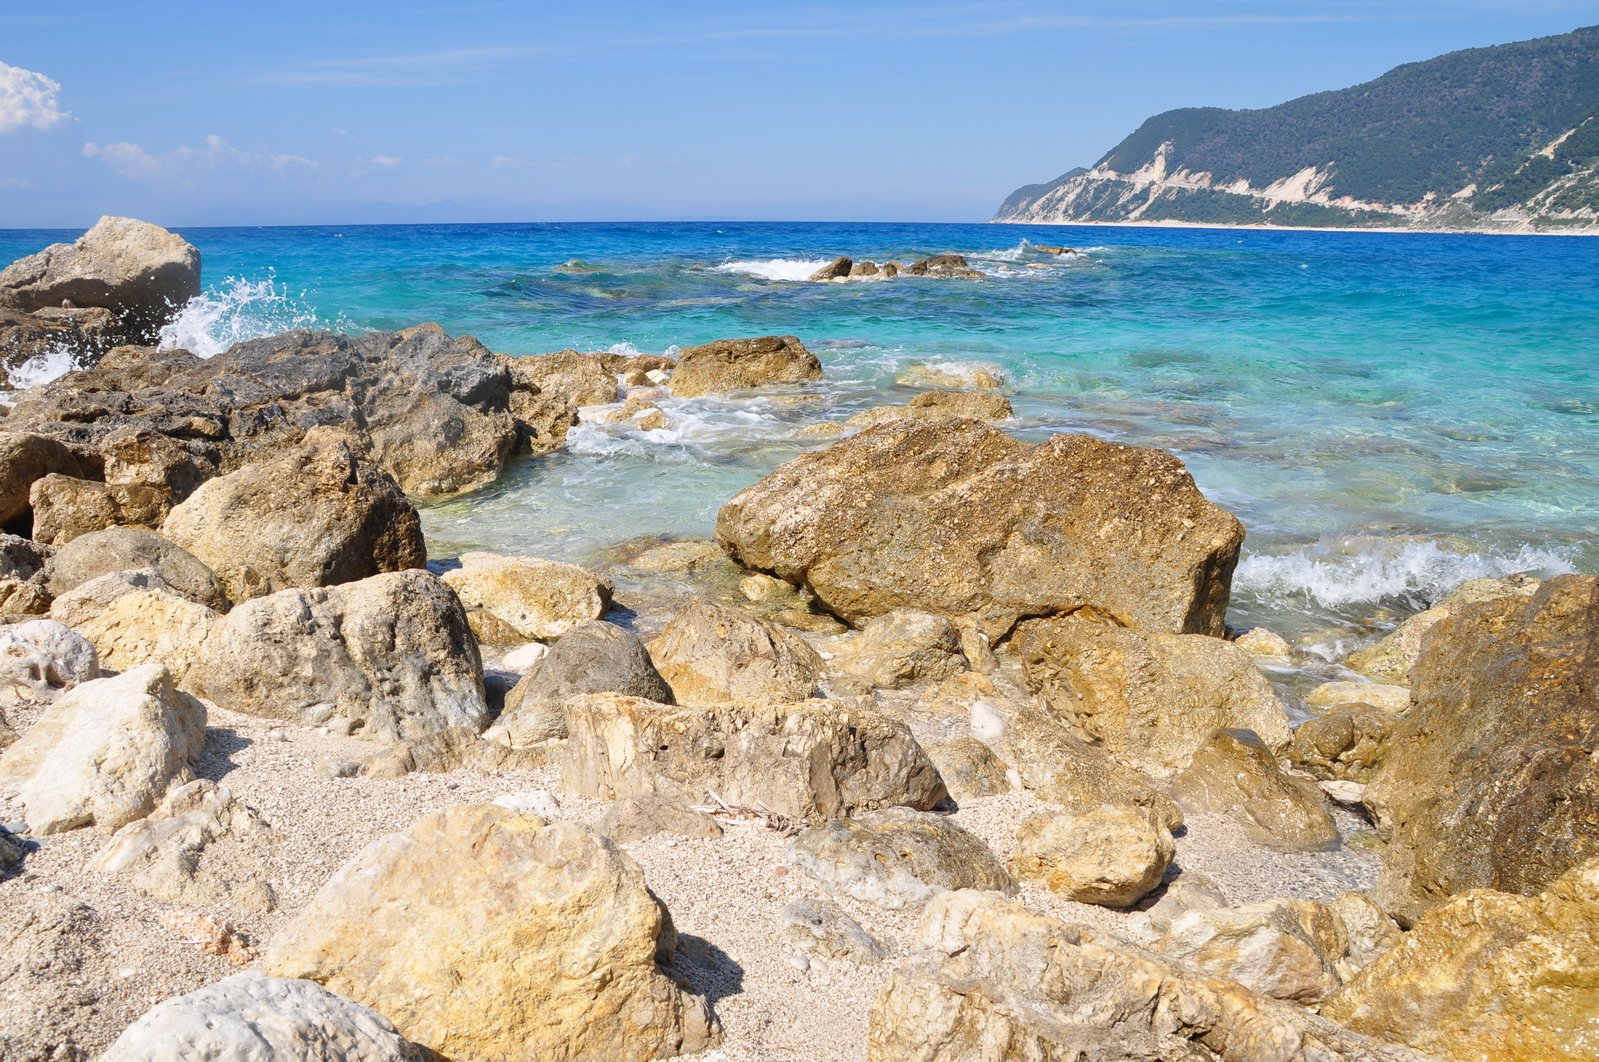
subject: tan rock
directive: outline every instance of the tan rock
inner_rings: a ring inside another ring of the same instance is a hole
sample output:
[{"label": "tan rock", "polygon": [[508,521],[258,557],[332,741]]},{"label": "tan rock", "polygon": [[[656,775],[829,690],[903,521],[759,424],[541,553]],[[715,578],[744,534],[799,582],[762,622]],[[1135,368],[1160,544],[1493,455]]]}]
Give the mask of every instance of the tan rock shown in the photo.
[{"label": "tan rock", "polygon": [[779,384],[818,380],[822,378],[822,369],[816,357],[795,336],[769,336],[749,339],[721,340],[683,350],[668,385],[673,395],[685,398]]},{"label": "tan rock", "polygon": [[1008,420],[1014,414],[1011,404],[1003,395],[990,391],[932,391],[919,394],[904,405],[873,407],[849,418],[846,425],[853,427],[868,427],[903,419],[928,421],[953,418],[968,418],[990,421]]},{"label": "tan rock", "polygon": [[93,579],[51,601],[49,607],[50,618],[68,627],[79,628],[105,611],[119,597],[140,591],[159,590],[174,594],[178,593],[155,568],[147,568],[110,572]]},{"label": "tan rock", "polygon": [[85,471],[81,460],[74,452],[56,439],[29,433],[0,431],[0,524],[9,524],[29,512],[31,504],[31,488],[35,482],[52,474],[80,477]]},{"label": "tan rock", "polygon": [[1367,783],[1381,764],[1389,742],[1401,722],[1393,713],[1367,705],[1351,704],[1332,709],[1322,716],[1305,721],[1296,730],[1286,753],[1290,762],[1320,780]]},{"label": "tan rock", "polygon": [[1409,686],[1353,680],[1338,680],[1325,683],[1310,691],[1305,698],[1306,707],[1313,712],[1326,712],[1343,705],[1364,704],[1398,715],[1403,715],[1410,709],[1411,691]]},{"label": "tan rock", "polygon": [[1047,700],[1056,716],[1073,721],[1083,734],[1120,762],[1157,774],[1181,767],[1218,728],[1252,729],[1272,748],[1284,747],[1291,737],[1286,709],[1243,649],[1217,638],[1136,631],[1075,615],[1023,622],[1010,643],[1024,665],[1029,687]]},{"label": "tan rock", "polygon": [[826,265],[812,273],[809,279],[813,281],[822,282],[845,278],[851,274],[853,266],[852,260],[846,256],[838,256]]},{"label": "tan rock", "polygon": [[460,557],[462,567],[444,574],[443,578],[470,613],[486,613],[500,622],[496,629],[510,631],[510,637],[483,639],[500,644],[520,644],[531,639],[555,639],[582,623],[602,618],[610,603],[612,588],[609,582],[575,565],[535,558],[509,557],[483,552],[469,552]]},{"label": "tan rock", "polygon": [[1014,868],[1019,877],[1040,881],[1052,891],[1075,901],[1109,907],[1130,907],[1159,885],[1176,852],[1175,842],[1169,830],[1142,811],[1111,805],[1078,814],[1051,814],[1034,816],[1024,821],[1018,834]]},{"label": "tan rock", "polygon": [[1530,597],[1541,585],[1537,579],[1525,575],[1476,580],[1463,584],[1436,605],[1407,619],[1376,644],[1350,654],[1346,661],[1350,668],[1375,678],[1408,685],[1410,672],[1421,654],[1424,638],[1437,624],[1462,607],[1479,602],[1510,596]]},{"label": "tan rock", "polygon": [[1321,790],[1310,780],[1286,774],[1253,732],[1236,730],[1217,731],[1194,755],[1188,767],[1174,778],[1172,794],[1188,813],[1201,812],[1230,815],[1244,826],[1245,834],[1258,844],[1293,851],[1315,851],[1336,847],[1340,837]]},{"label": "tan rock", "polygon": [[114,670],[126,670],[147,663],[161,664],[167,669],[176,685],[184,686],[202,646],[222,619],[221,615],[206,606],[164,589],[137,590],[115,597],[97,614],[80,622],[79,630],[95,647],[105,665]]},{"label": "tan rock", "polygon": [[1531,897],[1488,890],[1466,890],[1422,915],[1411,931],[1322,1005],[1322,1013],[1370,1035],[1404,1043],[1451,1062],[1485,1059],[1507,1062],[1553,1062],[1592,1058],[1599,1039],[1599,865],[1599,859],[1591,859],[1558,878],[1544,891]]},{"label": "tan rock", "polygon": [[931,364],[924,362],[913,361],[906,364],[895,376],[895,383],[907,387],[971,390],[1000,390],[1006,383],[1004,369],[992,363],[970,362]]},{"label": "tan rock", "polygon": [[1213,976],[1234,981],[1267,996],[1312,1005],[1342,985],[1335,965],[1348,948],[1347,930],[1334,911],[1325,904],[1305,900],[1280,899],[1232,908],[1193,909],[1175,918],[1157,948],[1167,957]]},{"label": "tan rock", "polygon": [[1285,638],[1263,627],[1255,627],[1234,639],[1237,647],[1245,651],[1253,660],[1266,663],[1287,663],[1292,661],[1292,648]]},{"label": "tan rock", "polygon": [[34,515],[33,536],[38,541],[53,545],[61,545],[81,535],[113,526],[132,526],[157,529],[172,506],[171,497],[157,488],[141,485],[111,485],[52,473],[35,481],[29,493]]},{"label": "tan rock", "polygon": [[698,598],[683,608],[648,647],[656,668],[680,704],[715,705],[734,703],[772,703],[804,700],[814,693],[824,665],[815,651],[799,637],[746,613]]},{"label": "tan rock", "polygon": [[889,950],[837,904],[825,898],[799,897],[785,905],[782,915],[785,936],[807,954],[832,961],[843,961],[867,965],[883,961]]},{"label": "tan rock", "polygon": [[459,806],[424,817],[406,831],[378,839],[347,863],[273,941],[262,967],[275,976],[302,977],[379,1011],[406,1037],[447,1057],[488,1060],[600,1058],[641,1062],[713,1046],[718,1034],[703,1000],[686,993],[657,969],[657,954],[671,954],[672,939],[663,907],[648,890],[639,866],[591,829],[565,822],[551,823],[496,807]]},{"label": "tan rock", "polygon": [[1018,884],[982,841],[943,816],[902,808],[891,808],[812,827],[790,842],[787,861],[835,893],[890,909],[920,906],[945,890],[974,888],[1014,895]]},{"label": "tan rock", "polygon": [[118,572],[152,570],[163,585],[152,585],[145,588],[169,590],[223,613],[232,606],[223,584],[208,566],[184,548],[154,532],[136,528],[109,528],[79,536],[57,550],[46,565],[45,573],[51,594],[60,599],[98,578]]},{"label": "tan rock", "polygon": [[901,689],[921,682],[948,678],[968,668],[957,628],[942,616],[913,609],[897,609],[867,621],[859,634],[835,644],[833,652],[835,664],[852,677],[872,688]]},{"label": "tan rock", "polygon": [[597,826],[599,832],[619,843],[633,842],[664,834],[680,837],[708,839],[723,836],[722,827],[710,814],[690,808],[676,801],[654,796],[624,798],[611,805]]},{"label": "tan rock", "polygon": [[1102,442],[1082,435],[1061,435],[1031,447],[980,421],[948,419],[929,422],[901,420],[873,428],[789,462],[733,498],[718,514],[717,539],[741,564],[808,587],[827,610],[855,624],[899,607],[912,607],[953,617],[974,613],[991,639],[1003,636],[1021,616],[1067,611],[1091,603],[1145,629],[1219,634],[1242,529],[1234,518],[1202,498],[1181,463],[1163,453]]},{"label": "tan rock", "polygon": [[517,750],[567,736],[566,704],[573,699],[591,693],[612,692],[669,704],[673,698],[638,637],[617,625],[593,620],[573,627],[507,693],[501,715],[484,737]]},{"label": "tan rock", "polygon": [[1400,943],[1402,934],[1397,925],[1366,893],[1351,891],[1336,896],[1330,907],[1344,927],[1346,942],[1344,954],[1334,964],[1341,979],[1346,982],[1362,969]]},{"label": "tan rock", "polygon": [[959,737],[928,746],[926,750],[953,799],[959,802],[993,796],[1010,791],[1009,768],[985,743],[973,737]]},{"label": "tan rock", "polygon": [[595,694],[571,700],[566,707],[570,737],[562,754],[563,786],[569,792],[608,799],[655,794],[697,804],[712,794],[733,807],[765,808],[790,819],[813,821],[901,804],[926,809],[947,796],[942,780],[906,726],[856,702],[826,701],[707,708],[675,707],[615,694]]}]

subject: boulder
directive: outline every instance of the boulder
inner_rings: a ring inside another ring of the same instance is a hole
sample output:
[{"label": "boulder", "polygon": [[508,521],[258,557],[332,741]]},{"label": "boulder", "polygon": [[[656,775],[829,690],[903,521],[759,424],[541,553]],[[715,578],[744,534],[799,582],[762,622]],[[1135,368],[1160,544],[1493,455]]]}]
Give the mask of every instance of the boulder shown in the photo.
[{"label": "boulder", "polygon": [[1541,585],[1536,578],[1522,575],[1474,580],[1463,584],[1431,608],[1407,618],[1397,628],[1373,645],[1349,654],[1345,662],[1351,669],[1387,682],[1409,684],[1411,670],[1420,656],[1425,636],[1440,622],[1458,609],[1474,603],[1510,596],[1530,597]]},{"label": "boulder", "polygon": [[363,459],[347,437],[331,430],[318,430],[277,457],[206,482],[166,517],[161,534],[188,550],[217,573],[232,600],[241,601],[293,587],[323,587],[424,566],[426,555],[418,514],[391,477]]},{"label": "boulder", "polygon": [[504,358],[503,363],[515,385],[511,398],[511,410],[522,434],[523,445],[535,454],[550,453],[564,445],[568,432],[579,422],[579,410],[584,406],[606,405],[616,401],[619,389],[615,373],[606,364],[606,355],[581,353],[574,350],[563,350],[552,354]]},{"label": "boulder", "polygon": [[1273,749],[1286,745],[1291,737],[1286,709],[1245,651],[1218,638],[1136,631],[1079,614],[1024,621],[1011,641],[1011,649],[1022,662],[1029,688],[1043,697],[1056,717],[1068,721],[1120,762],[1158,775],[1181,767],[1220,728],[1252,729]]},{"label": "boulder", "polygon": [[227,591],[212,569],[186,549],[154,532],[133,528],[110,528],[80,536],[54,552],[45,570],[50,593],[58,599],[96,579],[112,573],[148,569],[154,572],[164,586],[151,585],[150,589],[167,589],[220,612],[231,607]]},{"label": "boulder", "polygon": [[670,705],[673,696],[654,666],[642,642],[634,634],[614,624],[592,620],[576,626],[551,647],[548,653],[508,692],[501,715],[484,737],[513,748],[523,748],[568,735],[564,705],[573,699],[592,693],[615,693]]},{"label": "boulder", "polygon": [[670,956],[674,941],[665,909],[649,891],[639,866],[600,835],[578,824],[543,820],[494,806],[457,806],[424,817],[407,830],[378,839],[346,863],[276,937],[262,963],[268,974],[308,979],[383,1013],[404,1036],[448,1058],[508,1060],[532,1057],[599,1058],[638,1062],[703,1050],[716,1042],[719,1033],[703,999],[687,994],[657,968],[657,956]]},{"label": "boulder", "polygon": [[[845,278],[851,275],[853,266],[851,258],[844,256],[838,256],[826,265],[812,273],[809,280],[822,282]],[[877,271],[874,265],[873,272]]]},{"label": "boulder", "polygon": [[1296,1005],[1266,997],[1233,982],[1193,972],[1087,928],[1033,913],[1015,901],[972,890],[934,897],[923,916],[914,953],[890,978],[870,1010],[867,1052],[869,1062],[963,1062],[1030,1062],[1043,1059],[1145,1062],[1180,1060],[1227,1062],[1335,1062],[1422,1061],[1422,1055],[1361,1036]]},{"label": "boulder", "polygon": [[18,698],[41,704],[51,702],[65,692],[100,676],[100,660],[94,646],[79,633],[51,620],[31,620],[0,626],[0,706]]},{"label": "boulder", "polygon": [[814,826],[797,836],[789,845],[788,861],[833,892],[885,908],[920,907],[941,891],[971,888],[1013,894],[1019,890],[1016,882],[982,841],[943,816],[904,808],[892,808]]},{"label": "boulder", "polygon": [[[96,614],[80,622],[78,630],[94,646],[105,666],[120,671],[148,663],[159,663],[167,669],[176,685],[186,688],[190,672],[205,643],[223,617],[217,611],[168,590],[148,589],[118,595]],[[108,577],[102,577],[85,586],[93,587]]]},{"label": "boulder", "polygon": [[914,276],[927,276],[945,278],[956,278],[975,279],[982,278],[984,274],[969,267],[967,259],[962,255],[950,253],[940,253],[918,260],[906,268],[905,272]]},{"label": "boulder", "polygon": [[1344,955],[1334,963],[1339,976],[1346,982],[1362,969],[1394,947],[1402,940],[1402,934],[1397,925],[1370,896],[1362,892],[1351,891],[1339,894],[1330,905],[1332,910],[1344,927],[1346,945]]},{"label": "boulder", "polygon": [[471,620],[486,614],[491,623],[473,622],[481,642],[511,644],[559,638],[578,625],[602,618],[611,603],[612,588],[609,582],[575,565],[535,558],[509,557],[483,552],[470,552],[460,555],[461,568],[444,573],[443,578],[460,599]]},{"label": "boulder", "polygon": [[710,814],[692,809],[676,801],[654,796],[632,797],[617,801],[609,807],[597,827],[602,834],[620,843],[632,842],[664,834],[678,837],[708,839],[722,837],[722,827]]},{"label": "boulder", "polygon": [[810,956],[832,961],[844,961],[864,965],[874,964],[888,957],[888,949],[837,904],[825,898],[799,897],[786,904],[781,915],[785,937]]},{"label": "boulder", "polygon": [[338,1059],[344,1062],[429,1062],[430,1053],[400,1036],[389,1021],[374,1010],[345,999],[308,980],[269,977],[256,971],[246,971],[157,1005],[126,1029],[100,1058],[100,1062],[147,1062],[152,1059],[203,1060],[210,1062],[266,1062],[271,1059]]},{"label": "boulder", "polygon": [[1034,816],[1024,821],[1018,833],[1014,869],[1019,878],[1039,881],[1052,891],[1074,901],[1122,909],[1138,902],[1159,885],[1177,850],[1169,829],[1143,812],[1111,805],[1078,814],[1050,814]]},{"label": "boulder", "polygon": [[423,570],[383,574],[338,587],[287,590],[243,603],[215,626],[200,648],[186,680],[188,689],[230,710],[317,726],[328,725],[369,739],[396,743],[413,741],[454,727],[481,731],[488,719],[480,657],[458,600],[440,580]]},{"label": "boulder", "polygon": [[0,273],[0,302],[25,311],[61,306],[100,307],[115,313],[126,341],[152,343],[161,326],[200,291],[200,252],[180,237],[160,227],[134,219],[105,216],[73,244],[55,244],[11,264]]},{"label": "boulder", "polygon": [[[79,477],[85,470],[83,461],[75,452],[56,439],[37,434],[13,430],[0,432],[0,525],[12,526],[30,515],[32,503],[31,493],[34,483],[53,474]],[[25,526],[20,532],[26,536],[31,528]]]},{"label": "boulder", "polygon": [[968,663],[962,652],[960,635],[954,625],[942,616],[913,609],[897,609],[868,621],[857,636],[838,643],[834,649],[834,663],[849,675],[872,688],[899,689],[924,681],[945,679],[968,668]]},{"label": "boulder", "polygon": [[1305,699],[1306,708],[1313,712],[1324,712],[1343,705],[1364,704],[1398,715],[1404,715],[1410,708],[1412,693],[1408,686],[1359,680],[1337,680],[1322,684],[1309,692]]},{"label": "boulder", "polygon": [[1313,781],[1286,774],[1253,731],[1223,730],[1215,732],[1173,782],[1172,794],[1188,813],[1211,813],[1231,816],[1243,825],[1246,836],[1260,845],[1292,851],[1319,851],[1337,847],[1340,836],[1321,791]]},{"label": "boulder", "polygon": [[1392,735],[1382,765],[1372,777],[1364,797],[1387,844],[1377,900],[1404,925],[1456,893],[1480,887],[1531,896],[1572,867],[1599,854],[1599,720],[1594,699],[1599,680],[1599,576],[1563,576],[1546,582],[1533,597],[1510,596],[1463,607],[1435,627],[1413,672],[1414,705]]},{"label": "boulder", "polygon": [[668,385],[673,396],[687,398],[787,383],[813,381],[823,378],[819,360],[795,336],[767,336],[758,338],[722,340],[682,350]]},{"label": "boulder", "polygon": [[1204,499],[1179,461],[1161,452],[1064,434],[1030,447],[977,420],[899,421],[872,428],[789,462],[734,497],[718,514],[716,537],[741,564],[808,587],[826,609],[854,624],[903,606],[953,617],[976,613],[983,633],[998,641],[1021,617],[1063,612],[1091,604],[1147,630],[1220,634],[1242,530],[1235,518]]},{"label": "boulder", "polygon": [[1149,895],[1129,917],[1128,924],[1132,935],[1138,942],[1152,946],[1158,944],[1178,917],[1190,911],[1207,911],[1229,907],[1229,898],[1220,885],[1204,874],[1194,871],[1181,871],[1175,879]]},{"label": "boulder", "polygon": [[176,590],[153,568],[142,568],[107,573],[90,580],[54,599],[49,606],[50,618],[68,627],[79,628],[105,611],[117,598],[140,591],[159,590],[177,595]]},{"label": "boulder", "polygon": [[102,308],[47,308],[31,313],[0,305],[0,390],[17,391],[31,385],[41,364],[47,365],[70,351],[74,360],[92,360],[123,340],[118,322],[111,312]]},{"label": "boulder", "polygon": [[150,813],[173,780],[183,780],[197,763],[205,742],[205,709],[198,701],[177,691],[164,667],[152,664],[135,668],[115,677],[87,681],[64,694],[0,757],[0,787],[24,805],[31,833],[50,834],[90,825],[114,829]]},{"label": "boulder", "polygon": [[895,805],[929,809],[946,797],[945,786],[907,727],[857,702],[827,701],[714,707],[676,707],[614,694],[595,694],[568,701],[566,713],[570,737],[562,753],[564,790],[605,799],[657,795],[698,803],[710,794],[730,806],[765,810],[793,820],[815,822]]},{"label": "boulder", "polygon": [[143,485],[113,485],[51,473],[34,482],[30,490],[30,502],[33,513],[33,537],[39,542],[58,546],[84,534],[116,526],[134,526],[152,530],[157,529],[171,508],[171,498],[160,489]]},{"label": "boulder", "polygon": [[1500,1062],[1553,1062],[1592,1058],[1599,1035],[1599,859],[1591,859],[1565,873],[1537,895],[1526,896],[1483,889],[1465,890],[1423,914],[1401,941],[1372,962],[1322,1005],[1323,1014],[1373,1036],[1404,1043],[1449,1062],[1484,1059]]},{"label": "boulder", "polygon": [[928,746],[926,750],[953,799],[959,802],[998,795],[1011,790],[1010,770],[988,745],[976,738],[967,736],[955,738]]},{"label": "boulder", "polygon": [[1291,763],[1321,781],[1351,781],[1364,784],[1368,782],[1382,763],[1393,734],[1401,722],[1393,713],[1364,704],[1351,704],[1334,708],[1322,716],[1305,721],[1296,729],[1286,754]]},{"label": "boulder", "polygon": [[1234,981],[1264,995],[1309,1005],[1317,1003],[1342,984],[1335,965],[1348,948],[1347,930],[1333,909],[1319,902],[1295,899],[1278,899],[1239,907],[1190,910],[1175,918],[1157,948],[1168,958],[1215,977]]},{"label": "boulder", "polygon": [[775,703],[805,700],[815,692],[824,665],[816,652],[800,637],[751,615],[698,597],[683,608],[648,647],[654,665],[680,704],[706,705]]},{"label": "boulder", "polygon": [[1292,661],[1293,651],[1286,639],[1264,627],[1255,627],[1240,635],[1234,640],[1235,644],[1257,662],[1269,664],[1286,664]]}]

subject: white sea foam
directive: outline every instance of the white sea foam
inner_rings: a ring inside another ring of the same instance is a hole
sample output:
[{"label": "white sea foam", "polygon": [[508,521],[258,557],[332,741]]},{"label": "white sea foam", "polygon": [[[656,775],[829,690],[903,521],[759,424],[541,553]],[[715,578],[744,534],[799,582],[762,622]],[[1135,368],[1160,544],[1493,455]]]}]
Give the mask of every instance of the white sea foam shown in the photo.
[{"label": "white sea foam", "polygon": [[209,358],[240,342],[277,334],[296,328],[312,328],[324,326],[314,311],[290,295],[277,284],[274,274],[254,282],[237,276],[227,278],[220,289],[213,289],[191,299],[160,332],[157,345],[164,349],[183,349],[203,358]]},{"label": "white sea foam", "polygon": [[1310,601],[1332,609],[1399,599],[1418,609],[1431,605],[1465,581],[1530,571],[1550,576],[1575,571],[1567,555],[1555,549],[1523,544],[1517,551],[1456,552],[1429,541],[1391,541],[1360,539],[1325,542],[1285,555],[1249,555],[1238,564],[1233,583],[1234,592],[1275,604]]},{"label": "white sea foam", "polygon": [[76,353],[64,346],[53,346],[13,368],[8,373],[13,390],[20,391],[49,382],[79,367]]},{"label": "white sea foam", "polygon": [[818,270],[829,263],[831,259],[800,259],[775,258],[763,260],[739,260],[727,262],[715,268],[720,272],[746,275],[774,281],[806,281]]},{"label": "white sea foam", "polygon": [[999,261],[1012,262],[1020,261],[1032,247],[1029,241],[1023,237],[1016,246],[1006,249],[996,250],[988,252],[980,257]]}]

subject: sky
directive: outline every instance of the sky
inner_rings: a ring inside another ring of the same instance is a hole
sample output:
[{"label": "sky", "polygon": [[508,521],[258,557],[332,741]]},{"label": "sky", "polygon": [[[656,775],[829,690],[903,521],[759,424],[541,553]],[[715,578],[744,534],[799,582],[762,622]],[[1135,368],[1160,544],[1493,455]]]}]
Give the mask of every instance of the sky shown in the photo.
[{"label": "sky", "polygon": [[86,227],[102,214],[132,215],[170,226],[391,222],[686,219],[984,221],[1013,189],[1095,161],[1150,115],[1179,106],[1259,107],[1368,80],[1397,65],[1456,50],[1559,33],[1599,22],[1599,0],[1234,0],[891,2],[475,2],[331,0],[256,4],[82,0],[69,4],[0,3],[0,228]]}]

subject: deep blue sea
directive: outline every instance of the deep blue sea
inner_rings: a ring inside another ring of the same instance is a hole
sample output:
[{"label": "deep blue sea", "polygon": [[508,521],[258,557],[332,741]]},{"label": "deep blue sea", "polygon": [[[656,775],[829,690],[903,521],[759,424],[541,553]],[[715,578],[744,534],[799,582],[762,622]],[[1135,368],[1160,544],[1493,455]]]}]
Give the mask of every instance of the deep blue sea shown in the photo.
[{"label": "deep blue sea", "polygon": [[[424,515],[434,555],[484,547],[584,561],[614,542],[646,533],[706,537],[722,502],[775,465],[819,441],[801,436],[804,426],[910,397],[938,373],[985,369],[1003,376],[1018,415],[1010,428],[1026,439],[1072,430],[1176,452],[1210,498],[1239,514],[1250,534],[1235,586],[1235,623],[1267,622],[1290,636],[1404,614],[1465,578],[1527,569],[1599,571],[1599,241],[1571,238],[973,225],[676,223],[302,227],[181,230],[202,252],[206,293],[169,328],[168,341],[204,355],[287,326],[390,330],[430,320],[508,353],[611,349],[662,352],[723,337],[792,332],[820,355],[827,378],[820,386],[752,398],[661,401],[673,426],[655,431],[586,422],[565,454],[520,462],[493,488],[432,508]],[[944,250],[964,253],[984,280],[903,279],[875,284],[817,284],[802,279],[832,255],[905,262]],[[0,261],[79,233],[0,231]],[[1070,245],[1077,253],[1058,257],[1032,245]]]}]

